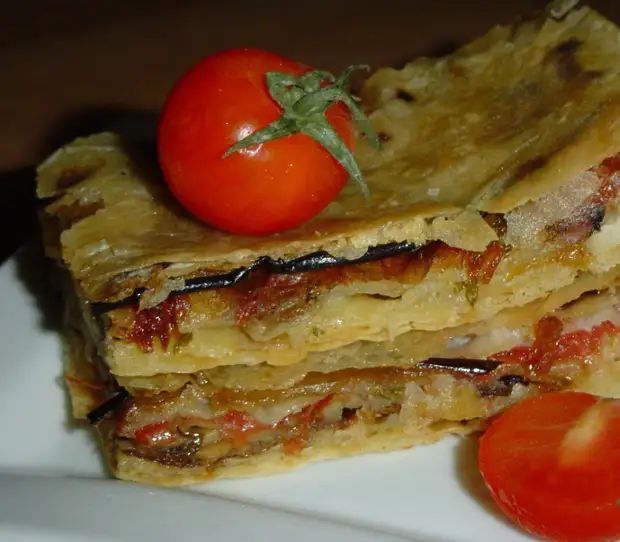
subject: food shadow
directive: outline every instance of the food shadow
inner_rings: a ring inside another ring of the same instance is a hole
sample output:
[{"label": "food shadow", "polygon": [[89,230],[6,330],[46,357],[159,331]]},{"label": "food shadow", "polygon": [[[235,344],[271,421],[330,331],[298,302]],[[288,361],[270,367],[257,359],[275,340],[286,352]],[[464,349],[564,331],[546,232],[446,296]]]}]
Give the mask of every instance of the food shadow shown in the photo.
[{"label": "food shadow", "polygon": [[479,436],[470,435],[461,439],[455,450],[455,474],[459,485],[485,512],[492,515],[506,526],[514,530],[514,526],[500,510],[495,503],[483,479],[478,466],[478,448]]},{"label": "food shadow", "polygon": [[[62,299],[58,287],[53,280],[55,263],[45,255],[37,214],[45,203],[38,200],[36,196],[35,167],[26,167],[18,170],[0,173],[0,181],[5,190],[0,217],[3,235],[0,245],[1,262],[13,256],[16,269],[16,277],[22,284],[37,306],[39,315],[37,325],[40,330],[56,332],[60,336],[62,325]],[[104,107],[96,109],[74,112],[52,129],[50,133],[43,137],[37,153],[37,161],[41,162],[58,148],[78,137],[100,132],[109,131],[117,133],[141,149],[154,148],[157,115],[149,112],[112,107]],[[58,375],[54,383],[63,390],[65,419],[63,425],[66,432],[85,431],[104,472],[108,472],[107,460],[98,441],[97,433],[91,430],[87,422],[73,419],[71,401],[64,382],[64,363],[58,359]]]},{"label": "food shadow", "polygon": [[[63,309],[61,296],[51,279],[54,263],[45,255],[42,243],[39,236],[35,234],[26,244],[21,247],[15,255],[16,277],[25,287],[28,293],[35,301],[39,314],[39,326],[42,330],[51,331],[58,335],[58,341],[62,340],[61,334]],[[64,413],[63,429],[69,433],[76,431],[86,432],[89,446],[94,453],[103,472],[107,472],[107,460],[101,449],[96,432],[92,430],[87,421],[73,419],[71,400],[64,381],[65,360],[58,359],[57,376],[54,380],[54,385],[62,390]]]}]

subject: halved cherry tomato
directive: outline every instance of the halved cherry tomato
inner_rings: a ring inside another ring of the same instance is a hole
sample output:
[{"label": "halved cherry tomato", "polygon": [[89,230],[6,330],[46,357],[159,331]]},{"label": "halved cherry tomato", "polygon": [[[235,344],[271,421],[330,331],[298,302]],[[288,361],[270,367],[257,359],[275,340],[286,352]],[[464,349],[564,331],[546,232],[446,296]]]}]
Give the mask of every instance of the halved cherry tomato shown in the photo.
[{"label": "halved cherry tomato", "polygon": [[516,523],[529,532],[546,539],[565,542],[608,541],[620,539],[620,400],[601,399],[585,393],[559,392],[531,398],[513,407],[495,421],[481,439],[479,451],[479,466],[483,477],[499,507]]},{"label": "halved cherry tomato", "polygon": [[[199,62],[180,79],[167,99],[161,114],[158,132],[158,155],[164,176],[175,197],[197,218],[215,227],[235,234],[254,235],[271,234],[301,225],[326,207],[341,190],[349,175],[324,147],[309,137],[299,133],[241,150],[223,158],[224,153],[235,143],[280,118],[283,110],[269,94],[265,78],[266,72],[281,72],[298,77],[311,70],[308,66],[265,51],[253,49],[239,49],[221,52],[208,57]],[[341,103],[335,103],[326,111],[326,118],[348,148],[353,149],[354,133],[349,112]]]}]

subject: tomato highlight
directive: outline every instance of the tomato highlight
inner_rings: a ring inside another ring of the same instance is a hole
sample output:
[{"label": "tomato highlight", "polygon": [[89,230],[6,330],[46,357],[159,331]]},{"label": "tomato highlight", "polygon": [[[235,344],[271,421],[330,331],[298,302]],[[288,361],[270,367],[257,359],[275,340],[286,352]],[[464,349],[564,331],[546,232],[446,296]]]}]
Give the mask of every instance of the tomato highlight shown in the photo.
[{"label": "tomato highlight", "polygon": [[599,398],[585,393],[569,392],[556,392],[528,399],[510,409],[493,422],[480,441],[479,456],[479,469],[498,507],[519,526],[540,538],[562,542],[605,542],[620,539],[620,400]]}]

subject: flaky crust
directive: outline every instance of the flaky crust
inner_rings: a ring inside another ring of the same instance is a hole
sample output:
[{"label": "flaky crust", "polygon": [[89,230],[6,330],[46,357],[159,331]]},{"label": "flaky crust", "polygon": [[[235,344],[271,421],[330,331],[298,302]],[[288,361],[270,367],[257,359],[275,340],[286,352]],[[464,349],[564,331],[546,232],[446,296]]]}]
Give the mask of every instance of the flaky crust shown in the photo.
[{"label": "flaky crust", "polygon": [[587,7],[572,12],[561,21],[542,18],[495,30],[446,58],[417,60],[401,70],[381,69],[366,82],[361,94],[374,126],[387,140],[381,153],[375,153],[360,139],[357,155],[373,195],[368,203],[351,183],[322,214],[293,231],[269,237],[249,238],[225,234],[199,224],[178,207],[163,183],[154,160],[136,160],[136,154],[111,133],[78,140],[55,153],[38,168],[37,190],[40,198],[54,198],[44,220],[50,254],[62,257],[89,300],[118,300],[140,286],[159,287],[168,280],[210,270],[226,270],[251,263],[259,257],[290,258],[321,250],[349,258],[360,257],[369,246],[405,241],[423,243],[436,239],[467,250],[482,250],[497,235],[482,219],[478,211],[506,212],[546,194],[620,150],[620,31],[611,23]]}]

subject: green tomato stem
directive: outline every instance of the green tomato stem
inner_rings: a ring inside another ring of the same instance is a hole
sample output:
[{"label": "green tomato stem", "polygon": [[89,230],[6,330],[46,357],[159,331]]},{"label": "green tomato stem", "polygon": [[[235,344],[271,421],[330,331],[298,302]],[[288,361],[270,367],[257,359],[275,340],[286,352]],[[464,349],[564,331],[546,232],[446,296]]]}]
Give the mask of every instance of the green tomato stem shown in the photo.
[{"label": "green tomato stem", "polygon": [[365,65],[352,65],[345,69],[339,77],[335,78],[331,73],[323,71],[310,71],[299,77],[279,72],[269,72],[265,74],[267,87],[272,98],[282,108],[283,112],[280,118],[264,128],[256,131],[231,146],[224,154],[224,158],[240,150],[298,133],[303,133],[324,147],[349,174],[351,179],[356,183],[365,197],[370,199],[370,192],[354,156],[326,118],[326,113],[330,106],[337,102],[343,103],[349,110],[353,119],[359,126],[371,145],[378,150],[381,146],[376,133],[369,120],[346,89],[349,77],[356,70],[369,68]]}]

